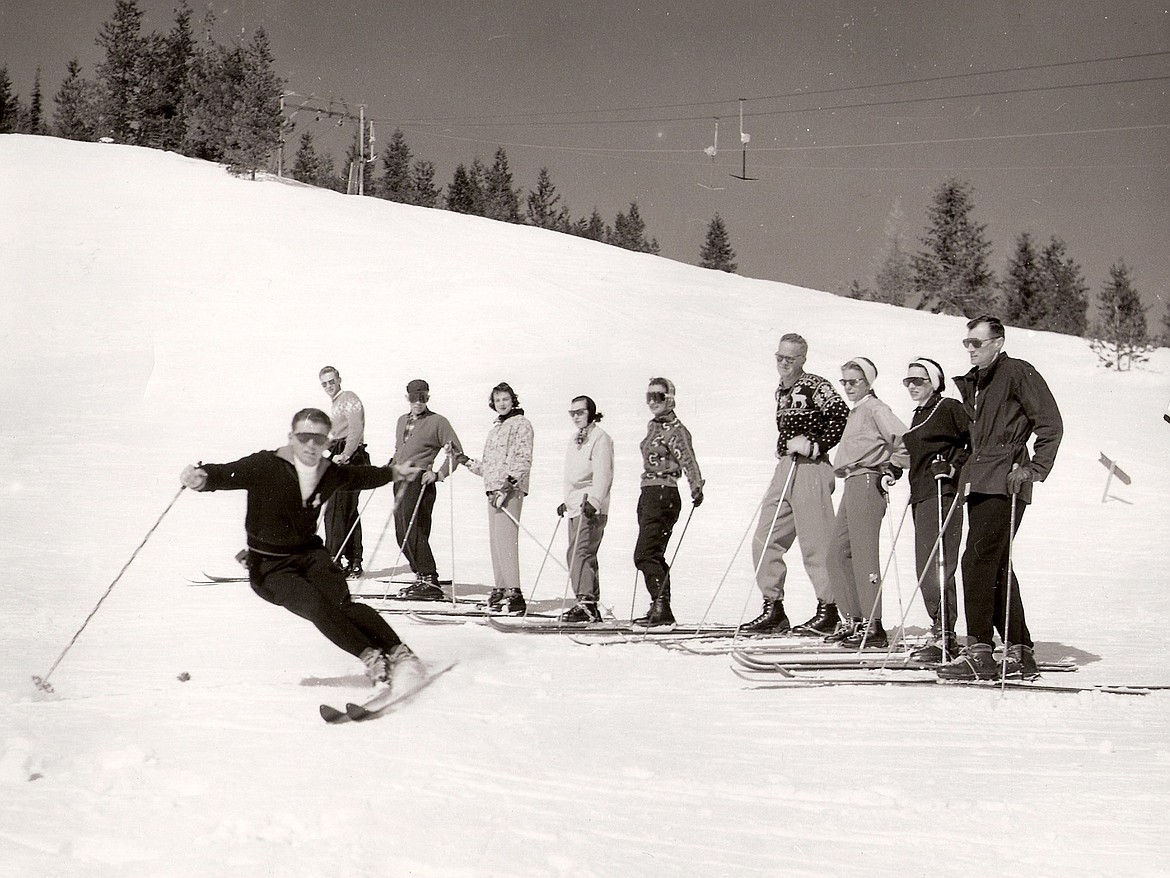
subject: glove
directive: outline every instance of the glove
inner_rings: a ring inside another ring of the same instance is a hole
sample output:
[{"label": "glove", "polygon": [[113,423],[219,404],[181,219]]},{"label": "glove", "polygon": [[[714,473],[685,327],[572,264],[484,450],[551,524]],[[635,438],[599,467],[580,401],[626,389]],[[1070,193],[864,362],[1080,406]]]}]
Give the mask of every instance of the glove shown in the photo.
[{"label": "glove", "polygon": [[953,465],[948,462],[940,455],[933,460],[929,465],[929,469],[933,476],[938,480],[952,480],[957,476],[957,471]]},{"label": "glove", "polygon": [[472,459],[462,453],[456,455],[455,459],[459,465],[465,466],[472,462]]},{"label": "glove", "polygon": [[424,471],[421,477],[421,482],[423,485],[427,485],[437,480],[437,475],[433,470],[429,470]]},{"label": "glove", "polygon": [[587,499],[582,506],[582,514],[588,519],[594,519],[598,513],[598,511]]},{"label": "glove", "polygon": [[183,485],[188,488],[197,491],[202,491],[207,482],[208,476],[206,471],[189,465],[181,473],[180,480]]},{"label": "glove", "polygon": [[801,456],[808,457],[812,457],[812,442],[806,437],[801,435],[790,438],[786,444],[786,455],[796,454]]},{"label": "glove", "polygon": [[704,498],[703,492],[701,488],[696,488],[692,493],[692,500],[693,506],[697,508],[702,505]]},{"label": "glove", "polygon": [[512,476],[508,476],[505,484],[492,493],[490,501],[493,506],[498,509],[502,509],[506,504],[513,491],[516,489],[517,483],[516,479]]},{"label": "glove", "polygon": [[556,509],[556,513],[559,517],[563,518],[567,510],[567,507],[565,503],[560,503]]},{"label": "glove", "polygon": [[880,485],[879,489],[882,494],[887,494],[901,476],[902,470],[898,467],[890,465],[883,470],[880,480]]},{"label": "glove", "polygon": [[1034,476],[1032,471],[1028,465],[1022,465],[1010,472],[1007,477],[1007,488],[1011,494],[1018,494],[1022,488],[1033,480]]}]

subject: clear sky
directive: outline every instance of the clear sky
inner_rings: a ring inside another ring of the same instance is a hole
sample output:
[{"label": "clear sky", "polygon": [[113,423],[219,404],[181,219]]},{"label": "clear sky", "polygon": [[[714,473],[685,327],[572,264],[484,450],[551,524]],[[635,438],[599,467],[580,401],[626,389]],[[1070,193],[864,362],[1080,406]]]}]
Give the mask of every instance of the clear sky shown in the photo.
[{"label": "clear sky", "polygon": [[[429,3],[344,0],[215,0],[219,41],[265,26],[290,91],[355,111],[365,103],[381,148],[400,126],[416,156],[436,162],[438,184],[447,185],[457,163],[490,159],[504,145],[518,186],[527,191],[544,165],[576,218],[597,207],[609,221],[633,199],[665,256],[695,262],[710,219],[718,211],[725,220],[742,274],[832,290],[871,280],[896,213],[908,247],[916,249],[931,194],[951,175],[973,185],[976,211],[995,247],[992,269],[1000,273],[1020,231],[1030,231],[1042,247],[1053,234],[1065,239],[1095,295],[1115,261],[1125,260],[1158,328],[1170,291],[1170,4],[1131,0],[985,0],[981,2],[700,0],[433,0]],[[49,110],[69,57],[77,56],[89,76],[101,55],[93,40],[115,6],[111,0],[3,0],[0,4],[0,60],[25,101],[38,65]],[[339,160],[355,125],[301,111],[291,147],[307,127]],[[167,31],[173,22],[174,0],[140,0],[147,30]],[[744,98],[750,183],[731,178],[741,168],[738,98]],[[712,159],[702,151],[713,144],[716,117],[719,122],[718,152]]]}]

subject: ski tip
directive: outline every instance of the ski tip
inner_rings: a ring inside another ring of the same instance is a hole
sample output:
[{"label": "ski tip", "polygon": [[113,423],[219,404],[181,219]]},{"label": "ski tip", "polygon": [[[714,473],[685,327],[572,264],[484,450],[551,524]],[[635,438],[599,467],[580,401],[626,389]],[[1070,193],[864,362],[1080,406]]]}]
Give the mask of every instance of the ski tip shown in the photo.
[{"label": "ski tip", "polygon": [[347,703],[345,710],[345,716],[352,721],[360,721],[366,719],[371,715],[370,711],[361,705],[353,703]]},{"label": "ski tip", "polygon": [[343,721],[349,718],[345,712],[326,704],[320,704],[319,711],[321,716],[324,721],[331,724]]}]

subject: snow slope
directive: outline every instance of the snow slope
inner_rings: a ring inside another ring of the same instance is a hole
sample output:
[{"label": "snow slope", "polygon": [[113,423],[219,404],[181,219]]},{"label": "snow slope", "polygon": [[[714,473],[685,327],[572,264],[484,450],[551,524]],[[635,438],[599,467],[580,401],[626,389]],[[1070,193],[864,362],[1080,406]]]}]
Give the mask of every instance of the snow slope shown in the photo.
[{"label": "snow slope", "polygon": [[[898,381],[912,356],[934,356],[954,375],[966,370],[961,321],[718,273],[534,229],[228,175],[217,166],[138,148],[0,135],[0,391],[7,416],[0,438],[0,872],[22,876],[288,875],[501,876],[931,874],[1000,871],[1047,876],[1166,875],[1170,789],[1170,694],[1129,697],[912,688],[754,689],[731,674],[727,658],[682,655],[647,644],[582,647],[562,638],[504,635],[479,626],[394,625],[425,659],[460,665],[402,713],[368,724],[326,727],[315,707],[359,696],[356,661],[242,586],[188,587],[200,570],[229,574],[242,539],[242,496],[181,494],[53,675],[54,695],[37,693],[29,679],[48,670],[176,493],[180,467],[281,445],[294,409],[327,403],[316,370],[330,363],[366,402],[373,459],[387,459],[406,381],[424,376],[467,446],[478,450],[492,417],[485,404],[495,382],[511,381],[537,431],[537,455],[522,541],[523,574],[530,590],[555,527],[570,398],[584,392],[597,399],[617,447],[617,484],[602,558],[603,598],[620,617],[645,606],[630,564],[647,377],[672,377],[709,486],[678,553],[674,591],[679,618],[733,623],[759,607],[747,555],[737,551],[773,467],[774,348],[780,333],[799,330],[811,343],[808,369],[835,379],[844,359],[865,354],[879,365],[878,392],[907,420],[912,407]],[[1170,396],[1170,350],[1127,375],[1102,371],[1082,340],[1009,329],[1008,352],[1032,361],[1048,379],[1066,416],[1066,443],[1017,540],[1016,561],[1041,657],[1079,656],[1078,682],[1170,682],[1166,664],[1170,426],[1160,418]],[[480,594],[491,580],[481,482],[465,472],[443,486],[433,540],[442,569]],[[373,549],[391,508],[385,492],[373,492],[366,510],[367,570],[387,574],[396,561],[392,536]],[[895,619],[914,582],[909,523],[887,586],[886,619]],[[789,578],[788,614],[803,620],[815,602],[798,559]],[[566,584],[551,561],[536,584],[537,606],[553,608]],[[1102,451],[1133,476],[1103,503]],[[892,496],[892,529],[906,501],[901,485]],[[926,615],[915,603],[906,624],[922,628]]]}]

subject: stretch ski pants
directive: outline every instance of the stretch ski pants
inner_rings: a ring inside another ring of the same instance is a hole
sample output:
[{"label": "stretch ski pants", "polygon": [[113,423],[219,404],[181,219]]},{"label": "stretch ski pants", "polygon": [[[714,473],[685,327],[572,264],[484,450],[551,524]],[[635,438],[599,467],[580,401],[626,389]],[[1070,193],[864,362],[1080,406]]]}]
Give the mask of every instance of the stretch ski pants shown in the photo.
[{"label": "stretch ski pants", "polygon": [[419,576],[437,576],[437,565],[429,543],[432,525],[432,514],[437,494],[434,481],[424,486],[420,479],[395,482],[396,507],[394,511],[396,539],[412,571]]},{"label": "stretch ski pants", "polygon": [[254,552],[249,554],[250,584],[255,593],[265,600],[282,607],[312,623],[327,638],[346,652],[359,657],[367,647],[378,647],[388,652],[402,641],[378,612],[371,607],[352,602],[344,574],[333,562],[328,552],[323,548],[279,558],[264,556]]},{"label": "stretch ski pants", "polygon": [[1026,622],[1018,581],[1013,571],[1011,577],[1011,594],[1008,630],[1004,632],[1005,610],[1007,595],[1009,547],[1009,526],[1012,534],[1017,532],[1027,504],[1017,501],[1015,521],[1011,523],[1011,502],[1008,496],[971,493],[967,501],[969,523],[966,548],[962,560],[967,633],[976,643],[994,645],[994,632],[998,630],[1005,645],[1019,644],[1031,648],[1033,644]]},{"label": "stretch ski pants", "polygon": [[[362,527],[358,513],[360,491],[348,492],[337,491],[330,497],[324,513],[325,539],[326,547],[332,558],[346,557],[351,565],[361,566],[364,552],[363,548]],[[353,465],[369,465],[371,461],[364,445],[355,452],[350,461]]]},{"label": "stretch ski pants", "polygon": [[[913,510],[915,538],[916,565],[925,606],[935,626],[939,625],[941,604],[938,570],[938,554],[927,564],[938,536],[939,524],[938,499],[914,503]],[[945,630],[954,633],[958,612],[957,601],[956,578],[963,524],[963,510],[960,502],[951,515],[940,550],[943,556],[946,593],[947,615]],[[950,511],[956,495],[952,492],[941,495],[943,519]]]},{"label": "stretch ski pants", "polygon": [[670,597],[669,567],[665,556],[665,552],[681,510],[681,498],[677,487],[661,485],[649,485],[642,487],[637,506],[638,534],[633,557],[635,566],[643,575],[647,589],[652,599]]},{"label": "stretch ski pants", "polygon": [[520,578],[518,545],[519,529],[514,519],[519,520],[523,504],[524,496],[520,491],[512,491],[502,509],[496,507],[489,501],[494,494],[489,494],[488,513],[490,553],[494,578],[494,587],[498,589],[520,589]]},{"label": "stretch ski pants", "polygon": [[784,490],[793,461],[789,456],[779,461],[765,494],[752,544],[752,558],[758,586],[765,600],[783,601],[787,569],[784,556],[798,537],[805,567],[819,601],[833,603],[834,597],[827,566],[827,556],[834,523],[834,513],[831,497],[835,484],[833,469],[827,459],[799,458],[791,485],[786,496]]},{"label": "stretch ski pants", "polygon": [[598,514],[590,518],[582,514],[568,519],[568,545],[566,557],[571,582],[576,596],[581,600],[596,601],[599,596],[599,578],[598,551],[603,538],[608,516],[603,514]]},{"label": "stretch ski pants", "polygon": [[881,525],[886,509],[886,500],[880,488],[880,477],[872,472],[849,477],[845,481],[828,558],[828,565],[835,599],[841,613],[853,618],[871,619],[875,623],[880,623],[882,612],[879,589],[881,581],[879,550]]}]

